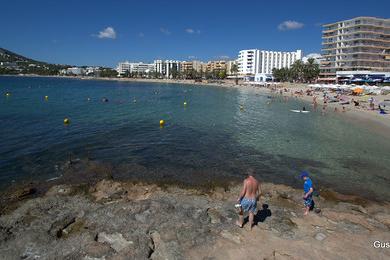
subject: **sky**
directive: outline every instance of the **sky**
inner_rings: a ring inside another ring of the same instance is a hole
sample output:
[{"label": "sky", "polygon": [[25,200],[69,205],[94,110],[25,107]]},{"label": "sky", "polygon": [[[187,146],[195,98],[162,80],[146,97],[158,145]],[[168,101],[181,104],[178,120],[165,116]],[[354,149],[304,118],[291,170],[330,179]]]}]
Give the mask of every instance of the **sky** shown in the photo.
[{"label": "sky", "polygon": [[310,1],[297,0],[293,1],[262,1],[198,0],[194,1],[176,0],[144,0],[130,1],[122,0],[102,1],[78,0],[57,1],[41,0],[0,0],[0,47],[7,49],[30,58],[53,63],[76,65],[95,65],[115,67],[118,62],[125,60],[151,62],[155,59],[199,60],[228,59],[236,59],[239,50],[253,48],[280,51],[293,51],[301,48],[305,54],[321,52],[321,25],[358,16],[370,16],[389,18],[390,0],[369,1],[365,0],[341,1],[342,0]]}]

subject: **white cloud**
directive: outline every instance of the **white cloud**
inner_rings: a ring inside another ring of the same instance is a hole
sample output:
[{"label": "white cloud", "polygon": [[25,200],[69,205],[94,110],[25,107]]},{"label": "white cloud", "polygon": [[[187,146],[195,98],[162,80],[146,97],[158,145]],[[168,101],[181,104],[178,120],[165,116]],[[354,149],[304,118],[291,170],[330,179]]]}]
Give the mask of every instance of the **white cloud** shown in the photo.
[{"label": "white cloud", "polygon": [[98,35],[96,36],[101,39],[107,38],[110,39],[115,39],[116,37],[116,33],[113,27],[108,27],[104,29],[105,30],[100,31]]},{"label": "white cloud", "polygon": [[302,58],[302,60],[305,64],[307,62],[309,58],[314,58],[316,63],[319,63],[319,58],[320,60],[322,56],[320,55],[322,54],[316,53],[311,53]]},{"label": "white cloud", "polygon": [[278,25],[278,29],[282,31],[289,30],[294,30],[302,28],[304,25],[305,24],[296,21],[288,20],[289,21],[285,21]]},{"label": "white cloud", "polygon": [[160,33],[161,32],[166,35],[170,35],[171,33],[168,29],[161,27],[160,29]]},{"label": "white cloud", "polygon": [[202,32],[200,30],[196,30],[191,28],[187,28],[186,30],[185,28],[185,32],[189,34],[195,34],[193,33],[199,34]]},{"label": "white cloud", "polygon": [[229,59],[230,57],[226,55],[221,55],[217,57],[218,59],[225,60]]}]

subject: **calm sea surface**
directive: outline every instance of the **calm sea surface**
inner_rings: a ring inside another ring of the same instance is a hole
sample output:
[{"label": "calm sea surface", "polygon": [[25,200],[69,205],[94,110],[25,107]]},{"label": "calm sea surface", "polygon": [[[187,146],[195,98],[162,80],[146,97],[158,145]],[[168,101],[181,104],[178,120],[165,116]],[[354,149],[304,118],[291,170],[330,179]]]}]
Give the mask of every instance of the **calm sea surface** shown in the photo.
[{"label": "calm sea surface", "polygon": [[[281,97],[258,94],[252,89],[228,89],[213,87],[151,83],[131,83],[69,79],[20,77],[0,77],[0,187],[4,187],[13,182],[28,179],[43,180],[61,175],[61,168],[70,156],[82,159],[88,157],[114,166],[114,170],[123,177],[156,180],[167,179],[188,184],[231,179],[240,179],[248,167],[253,167],[263,181],[300,186],[299,172],[304,169],[310,171],[317,187],[330,187],[337,191],[380,200],[388,200],[390,193],[390,138],[379,136],[366,128],[344,122],[341,116],[330,112],[324,116],[317,112],[307,114],[293,113],[289,109],[298,109],[304,105],[301,101],[290,99],[286,103]],[[70,118],[71,124],[64,127],[63,118]],[[159,128],[160,119],[166,120],[165,127]],[[4,95],[8,90],[13,94],[8,97]],[[101,102],[105,96],[110,102]]]}]

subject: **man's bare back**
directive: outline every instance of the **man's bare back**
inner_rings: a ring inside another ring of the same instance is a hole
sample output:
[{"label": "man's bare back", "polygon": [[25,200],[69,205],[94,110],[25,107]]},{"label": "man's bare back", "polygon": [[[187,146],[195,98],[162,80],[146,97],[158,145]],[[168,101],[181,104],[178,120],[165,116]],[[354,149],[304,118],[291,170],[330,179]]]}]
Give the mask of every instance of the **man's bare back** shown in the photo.
[{"label": "man's bare back", "polygon": [[260,192],[259,183],[253,176],[250,176],[244,180],[244,185],[243,190],[244,192],[243,197],[250,199],[256,199]]},{"label": "man's bare back", "polygon": [[241,209],[239,213],[239,219],[236,223],[239,227],[243,227],[244,221],[243,215],[244,211],[249,213],[249,221],[250,229],[252,229],[254,217],[257,211],[257,200],[258,200],[261,193],[260,187],[260,183],[253,177],[253,172],[249,170],[248,175],[248,176],[244,181],[242,190],[237,201],[241,204]]}]

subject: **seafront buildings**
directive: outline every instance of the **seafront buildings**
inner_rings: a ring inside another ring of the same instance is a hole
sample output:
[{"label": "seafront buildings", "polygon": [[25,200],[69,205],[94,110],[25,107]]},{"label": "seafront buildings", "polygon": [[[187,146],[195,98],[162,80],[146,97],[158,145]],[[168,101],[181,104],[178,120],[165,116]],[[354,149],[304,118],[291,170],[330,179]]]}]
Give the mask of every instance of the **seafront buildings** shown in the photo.
[{"label": "seafront buildings", "polygon": [[271,75],[274,68],[278,68],[279,69],[284,67],[289,68],[296,61],[302,59],[302,51],[298,50],[294,52],[290,52],[270,51],[255,49],[251,49],[247,50],[240,50],[237,61],[239,75],[244,76],[255,76],[256,74],[260,74]]},{"label": "seafront buildings", "polygon": [[173,74],[176,74],[181,71],[180,70],[181,62],[176,60],[155,60],[154,63],[154,68],[157,73],[163,77],[168,78],[172,78],[176,76]]},{"label": "seafront buildings", "polygon": [[208,61],[206,65],[206,71],[209,72],[219,71],[226,70],[227,66],[227,61],[225,60],[217,60],[213,61]]},{"label": "seafront buildings", "polygon": [[181,62],[181,67],[180,65],[181,71],[181,72],[185,73],[186,72],[192,71],[201,72],[202,70],[202,62],[194,60],[192,61],[185,61]]},{"label": "seafront buildings", "polygon": [[322,54],[324,59],[321,63],[320,81],[334,82],[346,77],[350,77],[376,75],[388,76],[390,71],[390,19],[386,19],[371,17],[357,17],[352,19],[327,24],[323,25],[322,40]]},{"label": "seafront buildings", "polygon": [[133,63],[126,61],[124,62],[120,62],[117,67],[118,76],[119,75],[124,75],[127,73],[131,74],[134,73],[140,74],[146,73],[153,72],[155,68],[154,64],[149,64],[141,62],[137,62]]}]

